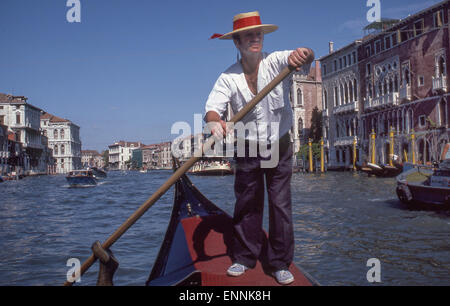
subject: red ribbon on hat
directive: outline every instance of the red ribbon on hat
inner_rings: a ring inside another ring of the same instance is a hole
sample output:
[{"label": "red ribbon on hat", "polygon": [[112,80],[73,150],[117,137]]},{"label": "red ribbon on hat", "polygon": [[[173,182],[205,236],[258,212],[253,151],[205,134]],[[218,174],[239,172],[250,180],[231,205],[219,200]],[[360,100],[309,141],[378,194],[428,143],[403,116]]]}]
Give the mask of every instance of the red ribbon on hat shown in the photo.
[{"label": "red ribbon on hat", "polygon": [[238,30],[245,27],[257,25],[261,25],[261,21],[260,16],[252,16],[250,17],[243,18],[236,20],[233,24],[233,30]]},{"label": "red ribbon on hat", "polygon": [[[261,22],[260,16],[252,16],[250,17],[242,18],[235,21],[234,20],[233,27],[233,31],[234,31],[247,27],[252,26],[259,25],[263,24]],[[222,34],[215,33],[208,39],[213,39],[222,37],[224,35]]]}]

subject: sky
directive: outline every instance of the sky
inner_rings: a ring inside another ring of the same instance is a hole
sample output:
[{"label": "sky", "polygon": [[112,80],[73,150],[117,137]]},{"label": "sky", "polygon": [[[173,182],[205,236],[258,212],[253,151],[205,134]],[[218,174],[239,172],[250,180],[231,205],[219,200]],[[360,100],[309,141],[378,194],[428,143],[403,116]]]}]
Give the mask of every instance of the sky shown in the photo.
[{"label": "sky", "polygon": [[[264,51],[289,50],[300,47],[308,47],[314,50],[317,58],[327,54],[329,40],[338,49],[365,35],[362,28],[369,24],[366,16],[371,7],[367,7],[367,0],[318,0],[314,1],[294,0],[269,1],[265,0],[163,0],[81,0],[80,22],[68,22],[66,15],[71,8],[66,6],[67,0],[0,0],[0,92],[29,97],[28,102],[54,115],[68,119],[79,126],[83,150],[92,149],[102,151],[117,140],[140,141],[146,145],[175,139],[179,134],[170,134],[174,122],[185,121],[193,127],[195,114],[203,114],[205,102],[219,74],[236,61],[237,52],[232,41],[208,40],[212,33],[230,33],[234,14],[258,10],[263,23],[279,25],[279,30],[266,36],[264,42]],[[381,18],[402,18],[440,2],[436,0],[381,0]]]}]

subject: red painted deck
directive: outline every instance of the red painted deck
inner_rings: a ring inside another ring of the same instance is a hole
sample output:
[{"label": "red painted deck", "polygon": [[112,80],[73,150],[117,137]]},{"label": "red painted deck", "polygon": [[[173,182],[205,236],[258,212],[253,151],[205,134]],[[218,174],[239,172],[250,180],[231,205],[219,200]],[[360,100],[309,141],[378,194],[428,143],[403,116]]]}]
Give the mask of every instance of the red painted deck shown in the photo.
[{"label": "red painted deck", "polygon": [[[202,286],[277,286],[279,285],[271,275],[264,272],[262,265],[259,261],[254,269],[249,270],[243,275],[239,277],[231,277],[226,274],[226,270],[232,264],[227,247],[231,243],[232,231],[232,221],[230,217],[225,215],[216,215],[218,216],[198,217],[193,217],[181,220],[184,229],[190,254],[197,270],[201,272]],[[295,276],[295,281],[289,286],[311,286],[311,283],[293,263],[289,270]]]}]

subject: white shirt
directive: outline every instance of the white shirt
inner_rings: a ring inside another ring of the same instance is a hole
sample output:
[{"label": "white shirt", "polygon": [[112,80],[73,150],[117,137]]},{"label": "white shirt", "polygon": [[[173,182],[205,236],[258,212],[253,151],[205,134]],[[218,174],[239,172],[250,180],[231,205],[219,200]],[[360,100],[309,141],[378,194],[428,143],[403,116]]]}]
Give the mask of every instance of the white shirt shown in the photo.
[{"label": "white shirt", "polygon": [[[272,143],[290,131],[293,121],[293,114],[289,99],[289,95],[292,76],[291,74],[258,103],[256,107],[245,116],[242,121],[246,128],[245,133],[245,139],[252,141],[259,141]],[[212,110],[222,116],[226,109],[229,102],[235,114],[241,110],[244,106],[254,98],[254,94],[249,89],[243,70],[242,64],[238,61],[221,74],[215,84],[208,98],[205,108],[205,114]],[[278,51],[270,54],[266,53],[262,54],[263,58],[259,65],[257,84],[258,93],[279,74],[288,64],[288,58],[292,51]],[[310,69],[310,65],[304,65],[299,73],[303,75],[308,75]]]}]

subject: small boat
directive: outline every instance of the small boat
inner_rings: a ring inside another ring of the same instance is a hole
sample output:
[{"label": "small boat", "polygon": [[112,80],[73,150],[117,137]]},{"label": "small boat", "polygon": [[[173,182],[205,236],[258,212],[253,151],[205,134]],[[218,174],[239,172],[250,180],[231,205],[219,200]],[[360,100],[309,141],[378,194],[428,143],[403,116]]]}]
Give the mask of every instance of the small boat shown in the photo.
[{"label": "small boat", "polygon": [[97,184],[97,179],[96,179],[93,171],[91,170],[74,170],[69,172],[69,173],[66,177],[66,179],[71,187],[96,186]]},{"label": "small boat", "polygon": [[[266,269],[267,265],[259,261],[254,269],[249,270],[243,275],[239,277],[231,277],[226,275],[226,270],[232,263],[230,257],[230,245],[233,232],[233,222],[231,217],[204,196],[191,182],[187,176],[183,175],[175,184],[174,203],[171,216],[167,230],[159,252],[154,264],[146,285],[155,286],[271,286],[279,285]],[[295,281],[290,286],[305,286],[318,285],[318,283],[294,264],[289,269],[295,277]]]},{"label": "small boat", "polygon": [[205,176],[220,176],[231,175],[234,173],[232,168],[229,162],[225,161],[200,161],[202,162],[197,162],[192,168],[189,173],[191,174]]},{"label": "small boat", "polygon": [[18,174],[15,172],[11,172],[11,173],[5,176],[1,177],[0,178],[1,179],[4,181],[11,181],[20,180],[24,178],[26,176],[23,174]]},{"label": "small boat", "polygon": [[356,162],[355,164],[357,172],[358,171],[360,171],[366,173],[370,176],[371,175],[373,175],[373,171],[372,168],[369,168],[366,162],[360,163],[361,162]]},{"label": "small boat", "polygon": [[361,167],[361,171],[368,173],[368,175],[374,175],[378,177],[382,177],[386,178],[395,177],[399,175],[403,171],[403,167],[399,165],[394,164],[394,166],[386,165],[379,165],[371,163],[367,163],[367,167]]},{"label": "small boat", "polygon": [[146,173],[149,171],[146,169],[142,169],[138,172],[142,173]]},{"label": "small boat", "polygon": [[450,159],[448,159],[436,166],[436,168],[419,166],[409,166],[404,168],[408,169],[397,177],[397,185],[396,192],[400,201],[406,204],[416,204],[437,207],[450,207]]},{"label": "small boat", "polygon": [[88,170],[92,170],[93,174],[94,174],[95,178],[99,179],[102,178],[106,178],[107,176],[106,172],[99,168],[95,167],[92,167],[88,168]]}]

